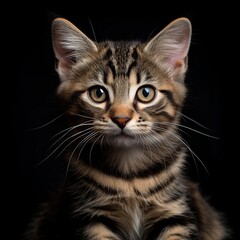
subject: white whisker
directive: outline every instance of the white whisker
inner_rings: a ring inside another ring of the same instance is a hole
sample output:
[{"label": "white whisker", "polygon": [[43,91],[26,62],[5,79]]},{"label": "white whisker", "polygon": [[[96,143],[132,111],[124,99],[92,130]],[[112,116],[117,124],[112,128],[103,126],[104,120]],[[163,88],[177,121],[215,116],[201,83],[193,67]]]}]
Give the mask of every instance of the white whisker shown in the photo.
[{"label": "white whisker", "polygon": [[198,125],[203,128],[210,130],[212,130],[207,127],[203,125],[195,120],[180,112],[179,113],[182,117],[187,119]]},{"label": "white whisker", "polygon": [[[164,141],[160,140],[159,137],[156,136],[154,131],[152,130],[150,131],[154,134],[150,135],[154,144],[155,145],[159,148],[162,148],[164,145],[164,148],[168,153],[170,157],[174,160],[172,154],[168,148],[165,144],[166,142],[177,154],[177,150],[176,149],[170,141],[169,142],[167,138],[164,139]],[[165,165],[165,160],[164,163]],[[165,166],[166,168],[166,165]]]},{"label": "white whisker", "polygon": [[[64,149],[56,156],[59,157],[71,144],[80,138],[84,137],[83,136],[88,134],[92,132],[92,130],[88,130],[90,131],[86,132],[83,134],[79,136],[74,139],[64,147]],[[80,134],[82,132],[77,133],[79,134],[74,134],[74,136],[76,136]],[[68,139],[69,141],[70,136]],[[83,140],[80,142],[81,143]]]},{"label": "white whisker", "polygon": [[96,138],[96,139],[93,143],[90,149],[89,156],[89,160],[91,164],[92,151],[95,144],[99,139],[101,137],[102,137],[103,134],[100,135],[100,136]]},{"label": "white whisker", "polygon": [[[204,168],[207,173],[209,174],[209,173],[204,163],[203,162],[197,155],[190,147],[186,141],[184,140],[178,135],[175,133],[174,135],[174,132],[170,131],[168,131],[168,135],[169,134],[175,138],[177,139],[184,144],[184,145],[188,150],[190,153],[191,154],[196,166],[197,171],[198,169],[196,163],[195,158],[199,161]],[[156,126],[153,128],[156,130],[163,130],[163,128]],[[173,147],[172,143],[171,146]],[[170,143],[169,141],[168,143]]]},{"label": "white whisker", "polygon": [[[207,173],[208,175],[209,173],[204,163],[203,162],[197,155],[190,147],[186,141],[184,140],[179,136],[175,134],[172,134],[170,131],[170,134],[176,138],[184,144],[191,154],[195,162],[195,156],[204,168]],[[197,164],[196,167],[197,169]]]},{"label": "white whisker", "polygon": [[[87,137],[86,137],[82,140],[77,145],[72,152],[68,160],[68,162],[65,175],[65,180],[66,180],[68,169],[69,171],[70,164],[73,156],[76,151],[79,147],[80,145],[81,147],[82,143],[84,143],[86,140],[87,138],[88,140],[89,136],[91,136],[90,139],[96,135],[93,135],[97,133],[92,132],[92,134],[90,130],[90,135],[87,136]],[[77,139],[79,138],[78,136]]]},{"label": "white whisker", "polygon": [[[78,137],[76,138],[65,146],[62,151],[58,154],[56,158],[60,156],[65,150],[66,148],[78,139],[92,131],[93,130],[89,130],[90,129],[92,128],[88,128],[86,133],[82,134],[80,133],[84,132],[82,131],[78,132],[72,135],[60,143],[51,153],[36,165],[37,166],[38,166],[44,162],[52,156],[65,142],[72,138],[76,136],[78,136]],[[80,134],[81,134],[79,137],[78,135]]]},{"label": "white whisker", "polygon": [[[197,130],[181,124],[175,123],[165,122],[161,122],[156,124],[162,125],[175,126],[184,128],[200,134],[211,138],[218,139],[219,139],[218,137],[207,134]],[[179,128],[178,128],[179,130],[181,129]],[[185,133],[184,130],[183,132]]]},{"label": "white whisker", "polygon": [[90,18],[88,18],[92,31],[94,38],[94,39],[97,43],[97,40],[95,32],[91,21]]},{"label": "white whisker", "polygon": [[100,145],[102,149],[103,144],[103,140],[105,136],[106,135],[102,134],[102,138],[100,142]]},{"label": "white whisker", "polygon": [[45,127],[51,124],[57,120],[65,114],[63,113],[61,114],[50,121],[49,121],[46,123],[40,126],[33,128],[27,129],[30,131],[32,131],[40,129]]},{"label": "white whisker", "polygon": [[87,125],[90,125],[91,122],[93,126],[93,124],[91,120],[87,120],[89,121],[86,121],[82,123],[78,124],[74,126],[72,126],[60,131],[61,132],[56,133],[53,137],[50,138],[52,139],[61,134],[69,130],[71,131],[72,130],[79,127]]},{"label": "white whisker", "polygon": [[[91,127],[88,128],[81,131],[79,131],[76,133],[70,136],[64,140],[59,144],[57,148],[61,147],[65,142],[74,137],[78,135],[88,131],[89,130],[93,128]],[[56,145],[57,142],[62,139],[62,137],[56,141],[51,145],[49,149],[50,149],[55,145]],[[86,134],[88,133],[86,133],[81,136],[84,136]]]},{"label": "white whisker", "polygon": [[[85,142],[82,146],[80,151],[78,155],[78,158],[76,159],[80,159],[81,154],[84,148],[89,141],[95,137],[98,133],[94,132],[92,133],[85,138],[84,140]],[[82,144],[78,145],[81,146],[81,145]]]},{"label": "white whisker", "polygon": [[[68,134],[70,134],[68,133],[75,129],[83,126],[93,126],[93,124],[89,124],[91,123],[87,124],[79,124],[75,126],[71,127],[61,131],[61,132],[56,134],[56,135],[53,136],[53,138],[62,133],[66,131],[67,131],[67,132],[57,139],[50,147],[50,149],[55,145]],[[76,134],[85,132],[86,131],[92,128],[90,127],[76,133]],[[70,138],[76,135],[73,135],[68,138]]]},{"label": "white whisker", "polygon": [[93,117],[88,116],[76,113],[72,112],[69,112],[70,114],[84,118],[89,118],[87,119],[95,120],[95,118]]},{"label": "white whisker", "polygon": [[[144,139],[144,138],[140,130],[138,132],[137,130],[137,135],[140,140],[144,145],[145,148],[146,146],[146,148],[150,154],[150,158],[152,161],[153,157],[152,152],[150,145],[150,143]],[[150,140],[151,141],[151,135],[147,136],[150,137],[149,141]]]}]

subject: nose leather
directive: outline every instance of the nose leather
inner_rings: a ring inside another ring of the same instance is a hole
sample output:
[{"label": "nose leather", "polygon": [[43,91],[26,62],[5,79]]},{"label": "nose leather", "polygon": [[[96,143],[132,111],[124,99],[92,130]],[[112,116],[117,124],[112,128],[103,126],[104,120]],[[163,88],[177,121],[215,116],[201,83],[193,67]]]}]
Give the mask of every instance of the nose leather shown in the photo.
[{"label": "nose leather", "polygon": [[130,121],[131,118],[128,116],[114,116],[112,119],[113,122],[117,124],[119,128],[123,129],[126,125],[128,121]]}]

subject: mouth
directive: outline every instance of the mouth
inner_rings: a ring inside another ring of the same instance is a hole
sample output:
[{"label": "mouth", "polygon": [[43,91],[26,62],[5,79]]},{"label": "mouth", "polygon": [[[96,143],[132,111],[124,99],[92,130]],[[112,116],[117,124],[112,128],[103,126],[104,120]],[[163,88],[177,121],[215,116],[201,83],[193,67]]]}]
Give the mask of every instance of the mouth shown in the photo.
[{"label": "mouth", "polygon": [[127,137],[134,138],[134,135],[131,133],[127,131],[121,130],[121,132],[116,136]]},{"label": "mouth", "polygon": [[136,141],[136,137],[132,134],[126,131],[122,130],[117,133],[113,134],[110,135],[109,142],[113,144],[113,145],[122,146],[127,146],[131,145]]}]

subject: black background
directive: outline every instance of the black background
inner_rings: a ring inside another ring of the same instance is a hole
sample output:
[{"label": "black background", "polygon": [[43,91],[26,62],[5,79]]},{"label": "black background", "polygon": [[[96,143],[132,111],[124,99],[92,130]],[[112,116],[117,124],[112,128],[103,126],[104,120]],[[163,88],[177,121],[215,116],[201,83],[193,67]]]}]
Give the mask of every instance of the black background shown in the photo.
[{"label": "black background", "polygon": [[[198,181],[203,192],[216,209],[224,213],[226,221],[233,231],[233,239],[239,239],[237,213],[239,208],[237,198],[237,177],[234,173],[236,159],[225,155],[224,108],[225,84],[227,80],[224,78],[223,55],[226,50],[222,34],[225,25],[223,12],[206,8],[190,7],[162,7],[156,11],[154,4],[150,7],[144,6],[129,9],[127,5],[112,2],[110,10],[101,11],[96,14],[91,11],[91,6],[84,9],[74,5],[67,10],[65,6],[39,8],[33,7],[28,10],[23,8],[11,13],[7,42],[11,42],[11,50],[13,50],[7,63],[10,68],[6,68],[8,85],[3,91],[10,95],[3,105],[8,107],[5,112],[9,119],[10,129],[5,140],[8,148],[4,149],[7,164],[5,181],[7,201],[10,205],[7,209],[8,214],[5,222],[12,228],[8,233],[9,238],[19,239],[39,203],[47,199],[49,195],[64,179],[66,166],[62,159],[49,158],[41,164],[36,166],[40,162],[49,154],[48,149],[51,144],[51,137],[62,128],[63,121],[61,117],[52,123],[38,129],[34,129],[45,124],[55,118],[61,113],[55,97],[55,91],[58,84],[58,77],[54,69],[54,56],[51,43],[51,22],[56,17],[64,17],[71,21],[92,39],[98,41],[110,39],[115,40],[146,40],[155,34],[177,17],[187,17],[192,21],[193,35],[189,55],[189,68],[186,78],[186,83],[189,90],[188,95],[183,113],[208,128],[203,128],[192,121],[185,119],[183,124],[198,131],[218,137],[218,139],[211,138],[187,129],[183,135],[191,148],[207,168],[208,173],[197,158],[193,159],[189,153],[189,174],[194,180]],[[95,6],[95,10],[104,6]]]}]

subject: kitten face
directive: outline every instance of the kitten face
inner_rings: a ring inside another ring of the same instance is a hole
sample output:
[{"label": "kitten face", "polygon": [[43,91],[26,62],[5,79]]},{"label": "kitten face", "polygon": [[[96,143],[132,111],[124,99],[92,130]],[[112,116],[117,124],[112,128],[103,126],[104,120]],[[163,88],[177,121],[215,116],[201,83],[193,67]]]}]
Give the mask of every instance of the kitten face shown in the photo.
[{"label": "kitten face", "polygon": [[[75,129],[92,135],[91,141],[97,141],[106,142],[112,146],[127,147],[144,144],[146,141],[153,142],[159,141],[167,130],[175,127],[174,123],[178,121],[179,112],[185,97],[184,75],[187,69],[186,54],[189,46],[190,26],[188,20],[182,19],[169,25],[148,43],[132,42],[112,42],[94,43],[75,27],[65,20],[57,19],[53,25],[53,43],[56,56],[58,60],[58,72],[62,81],[58,89],[58,94],[65,104],[68,112],[72,117],[72,126],[80,126]],[[73,38],[68,35],[74,35],[75,41],[71,42]]]}]

